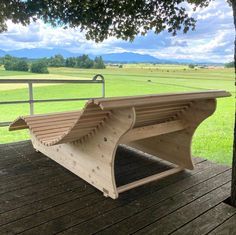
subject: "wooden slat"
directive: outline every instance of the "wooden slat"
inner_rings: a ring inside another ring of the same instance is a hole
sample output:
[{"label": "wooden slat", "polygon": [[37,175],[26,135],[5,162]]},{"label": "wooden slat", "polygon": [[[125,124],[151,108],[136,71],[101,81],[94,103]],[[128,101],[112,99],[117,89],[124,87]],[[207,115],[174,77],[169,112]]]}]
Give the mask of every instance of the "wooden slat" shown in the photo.
[{"label": "wooden slat", "polygon": [[68,132],[64,131],[60,131],[60,132],[49,133],[43,134],[45,133],[39,134],[37,135],[36,133],[36,135],[39,140],[43,139],[52,138],[58,138],[66,134]]},{"label": "wooden slat", "polygon": [[[90,125],[90,124],[95,122],[96,121],[101,121],[107,116],[102,115],[98,117],[93,117],[81,119],[80,118],[78,124],[83,126],[84,125]],[[42,130],[52,128],[54,129],[54,126],[55,122],[43,122],[36,125],[35,123],[32,130]],[[72,119],[73,120],[66,120],[60,121],[60,123],[55,125],[60,127],[67,126],[71,127],[77,123],[76,120]]]},{"label": "wooden slat", "polygon": [[30,121],[26,120],[26,122],[28,125],[29,126],[37,127],[42,126],[48,126],[58,123],[73,123],[73,122],[75,123],[77,119],[76,117],[64,117],[66,118],[61,119],[63,118],[57,119],[58,118],[47,120],[47,119],[38,121],[40,120],[35,121],[31,120]]},{"label": "wooden slat", "polygon": [[155,116],[155,115],[143,118],[137,118],[136,123],[135,121],[135,126],[136,124],[145,123],[154,122],[163,121],[163,122],[168,120],[169,118],[177,116],[177,113],[172,113],[174,114],[166,115],[162,115],[164,116],[158,115],[160,116]]},{"label": "wooden slat", "polygon": [[66,124],[62,123],[58,123],[56,124],[52,126],[53,125],[45,126],[41,126],[35,127],[33,128],[34,132],[36,132],[40,133],[41,131],[50,130],[48,129],[52,130],[56,129],[57,131],[57,129],[70,128],[72,123]]},{"label": "wooden slat", "polygon": [[108,100],[111,101],[118,101],[127,100],[131,100],[139,98],[153,98],[157,97],[161,98],[166,97],[170,97],[189,96],[195,96],[200,94],[205,95],[211,95],[219,97],[230,96],[230,93],[223,90],[208,90],[206,91],[189,92],[173,93],[169,93],[153,94],[134,96],[123,96],[117,97],[101,98],[90,100],[89,103],[93,103],[98,104],[98,102],[103,102]]},{"label": "wooden slat", "polygon": [[41,130],[35,131],[34,129],[33,133],[35,133],[37,137],[38,136],[52,133],[60,133],[70,129],[70,127],[66,127],[66,126],[64,127],[59,127],[51,129],[51,127],[49,130],[49,128],[45,130]]},{"label": "wooden slat", "polygon": [[150,113],[144,114],[146,113],[142,114],[137,114],[136,119],[137,117],[137,120],[145,119],[149,119],[153,117],[171,116],[177,114],[177,113],[185,111],[184,109],[182,110],[171,111],[155,112]]},{"label": "wooden slat", "polygon": [[138,122],[136,122],[134,128],[145,126],[154,125],[163,123],[176,120],[177,118],[178,117],[171,116],[170,117],[157,119],[144,121]]},{"label": "wooden slat", "polygon": [[177,120],[176,121],[172,121],[164,123],[153,125],[143,127],[135,128],[126,133],[122,138],[120,142],[124,143],[146,138],[159,135],[173,132],[181,130],[182,130],[187,126],[182,122],[184,121]]},{"label": "wooden slat", "polygon": [[[41,128],[39,127],[45,127],[46,129],[46,126],[49,130],[56,122],[57,124],[56,120],[55,122],[47,122],[41,123],[29,124],[29,129],[35,130],[33,129],[36,128],[37,128],[37,130]],[[66,126],[72,126],[76,124],[76,120],[72,119],[73,120],[64,120],[60,121],[60,124],[64,124]]]},{"label": "wooden slat", "polygon": [[131,97],[123,97],[104,99],[98,99],[94,100],[94,103],[98,104],[103,110],[107,110],[121,108],[125,108],[135,106],[140,106],[149,104],[150,105],[154,104],[167,103],[179,101],[188,101],[206,99],[212,99],[220,97],[226,97],[232,95],[228,92],[224,91],[217,91],[211,90],[213,91],[195,92],[181,93],[154,95],[139,96]]},{"label": "wooden slat", "polygon": [[134,188],[137,187],[141,186],[147,183],[158,180],[171,175],[179,172],[183,170],[182,168],[178,167],[171,169],[161,173],[144,178],[140,180],[135,181],[131,183],[118,187],[118,192],[121,193]]},{"label": "wooden slat", "polygon": [[35,115],[29,116],[25,116],[25,119],[30,120],[42,120],[60,117],[65,117],[70,116],[70,117],[72,116],[77,117],[82,113],[81,109],[80,111],[74,111],[62,112],[56,113],[50,114],[52,113],[46,114]]},{"label": "wooden slat", "polygon": [[[46,115],[44,116],[40,116],[40,118],[36,118],[33,116],[31,116],[25,117],[25,121],[26,121],[28,125],[43,126],[48,125],[55,124],[55,122],[64,122],[64,123],[68,121],[68,122],[72,121],[71,122],[78,120],[80,117],[80,113],[79,115],[75,114],[71,115],[65,115],[65,117],[64,114],[61,116],[56,116],[52,115],[50,116]],[[96,120],[98,118],[103,117],[109,114],[109,112],[105,111],[100,111],[96,112],[92,111],[93,112],[85,112],[81,117],[81,121],[86,119],[90,120],[94,119]],[[10,128],[10,130],[15,130],[18,128],[13,125]],[[17,124],[18,123],[14,124],[17,125]],[[26,128],[28,127],[26,126],[25,126]],[[46,121],[46,125],[45,123]]]},{"label": "wooden slat", "polygon": [[60,111],[58,112],[45,113],[41,114],[27,115],[23,117],[36,117],[34,118],[39,117],[44,117],[45,115],[49,116],[51,115],[53,116],[67,114],[65,115],[69,114],[78,113],[83,111],[83,109],[79,109],[77,110]]},{"label": "wooden slat", "polygon": [[176,111],[177,112],[184,109],[186,109],[190,106],[184,105],[186,106],[181,106],[169,108],[155,108],[147,110],[137,111],[136,112],[137,115],[142,115],[155,113],[159,114],[160,113],[167,113],[172,111]]},{"label": "wooden slat", "polygon": [[139,106],[135,107],[135,110],[138,111],[142,111],[155,109],[164,108],[171,108],[185,106],[189,106],[194,102],[189,102],[183,101],[185,102],[178,101],[180,102],[168,103],[153,105],[149,105]]}]

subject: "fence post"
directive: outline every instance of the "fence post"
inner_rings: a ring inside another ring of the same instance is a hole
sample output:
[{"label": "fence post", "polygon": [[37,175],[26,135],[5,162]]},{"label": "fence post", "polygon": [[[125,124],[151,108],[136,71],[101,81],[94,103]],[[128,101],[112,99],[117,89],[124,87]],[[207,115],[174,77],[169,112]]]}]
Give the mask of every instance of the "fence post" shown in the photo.
[{"label": "fence post", "polygon": [[103,78],[102,82],[103,80],[102,87],[102,95],[104,99],[105,97],[105,80]]},{"label": "fence post", "polygon": [[30,82],[28,83],[29,95],[29,99],[30,111],[30,115],[34,115],[34,107],[33,92],[33,86],[32,82]]}]

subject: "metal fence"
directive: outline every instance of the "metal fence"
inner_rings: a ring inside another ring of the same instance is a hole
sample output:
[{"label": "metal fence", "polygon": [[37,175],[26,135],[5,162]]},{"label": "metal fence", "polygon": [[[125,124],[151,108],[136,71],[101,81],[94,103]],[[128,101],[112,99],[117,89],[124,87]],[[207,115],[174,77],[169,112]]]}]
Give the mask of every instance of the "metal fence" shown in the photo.
[{"label": "metal fence", "polygon": [[[29,99],[27,100],[2,101],[0,101],[0,105],[20,104],[27,103],[29,104],[29,110],[30,115],[34,115],[34,105],[35,103],[48,102],[62,102],[74,101],[87,100],[91,99],[95,97],[78,98],[74,98],[52,99],[34,99],[33,86],[33,84],[98,84],[102,84],[102,96],[100,97],[96,97],[97,98],[104,98],[105,96],[105,80],[102,74],[97,74],[90,80],[79,80],[53,79],[0,79],[0,84],[28,84],[28,93]],[[8,126],[8,125],[12,122],[9,121],[5,122],[0,122],[0,127]]]}]

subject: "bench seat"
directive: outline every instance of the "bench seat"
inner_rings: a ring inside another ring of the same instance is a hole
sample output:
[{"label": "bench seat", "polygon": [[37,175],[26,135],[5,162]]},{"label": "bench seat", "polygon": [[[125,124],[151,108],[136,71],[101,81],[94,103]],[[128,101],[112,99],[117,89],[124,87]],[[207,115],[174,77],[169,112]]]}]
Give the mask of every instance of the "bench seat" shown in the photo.
[{"label": "bench seat", "polygon": [[[89,100],[83,109],[75,111],[19,117],[11,124],[9,130],[11,131],[29,128],[31,136],[32,142],[36,150],[40,151],[82,178],[103,192],[105,196],[109,196],[116,199],[120,193],[149,182],[162,178],[180,171],[184,169],[193,169],[193,164],[191,158],[191,142],[193,134],[201,122],[214,113],[216,106],[216,98],[230,96],[230,92],[222,91],[209,90],[211,91],[151,95],[107,98]],[[173,164],[174,168],[165,172],[119,187],[116,186],[114,170],[114,164],[116,149],[119,144],[125,144],[131,147],[156,156]]]}]

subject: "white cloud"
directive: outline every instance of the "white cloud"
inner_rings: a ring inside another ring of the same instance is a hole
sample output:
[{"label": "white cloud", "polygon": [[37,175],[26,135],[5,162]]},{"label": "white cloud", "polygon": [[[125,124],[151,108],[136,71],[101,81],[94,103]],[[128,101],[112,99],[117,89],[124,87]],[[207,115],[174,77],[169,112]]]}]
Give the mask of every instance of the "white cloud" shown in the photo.
[{"label": "white cloud", "polygon": [[225,0],[212,1],[208,8],[198,8],[195,12],[189,9],[188,13],[193,16],[198,20],[196,30],[197,31],[186,34],[179,33],[175,38],[166,32],[163,32],[157,36],[151,31],[146,37],[137,36],[133,43],[123,41],[112,37],[101,43],[97,43],[86,40],[84,33],[77,29],[65,29],[58,27],[54,28],[47,24],[45,24],[40,20],[36,22],[32,22],[29,26],[16,25],[9,21],[8,23],[8,32],[0,34],[0,49],[7,50],[12,50],[26,48],[61,48],[78,53],[101,54],[108,53],[130,51],[153,55],[162,58],[177,58],[186,59],[205,60],[221,62],[232,60],[233,56],[234,27],[233,24],[232,11]]}]

